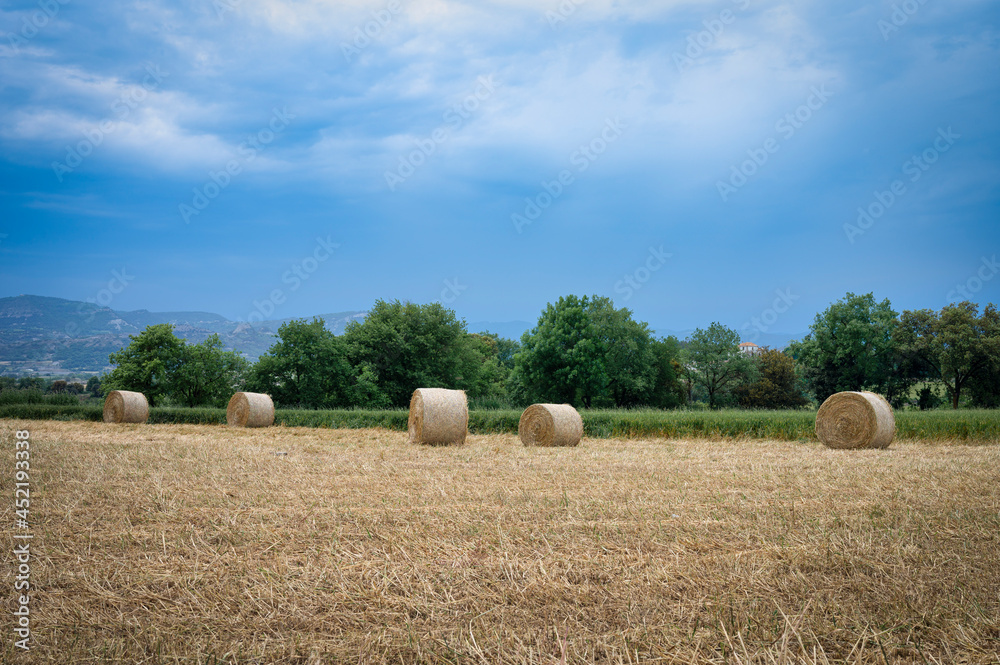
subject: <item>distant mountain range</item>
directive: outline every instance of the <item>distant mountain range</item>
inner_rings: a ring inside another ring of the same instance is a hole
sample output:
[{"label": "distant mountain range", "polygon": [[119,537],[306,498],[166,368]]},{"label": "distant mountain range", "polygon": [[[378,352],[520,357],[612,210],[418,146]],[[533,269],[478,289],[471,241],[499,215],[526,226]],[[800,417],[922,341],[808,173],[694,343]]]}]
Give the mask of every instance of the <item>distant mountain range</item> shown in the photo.
[{"label": "distant mountain range", "polygon": [[[136,335],[151,324],[172,323],[176,335],[193,343],[199,343],[213,334],[218,334],[227,349],[236,350],[254,361],[274,343],[276,333],[281,324],[292,319],[272,320],[251,324],[231,321],[220,315],[206,312],[181,312],[117,311],[89,303],[41,296],[24,295],[0,299],[0,374],[61,374],[70,372],[91,373],[109,369],[108,356],[129,343],[129,335]],[[328,328],[336,334],[341,334],[349,321],[363,319],[367,312],[335,312],[322,315]]]},{"label": "distant mountain range", "polygon": [[[198,343],[217,333],[227,349],[234,350],[254,361],[274,344],[279,326],[292,319],[270,320],[252,324],[231,321],[220,315],[207,312],[182,312],[118,311],[90,303],[42,296],[23,295],[0,299],[0,374],[64,375],[70,373],[96,373],[109,369],[108,356],[129,343],[129,335],[136,335],[151,324],[172,323],[176,335],[192,343]],[[466,328],[471,332],[488,331],[509,339],[520,340],[522,334],[535,324],[524,321],[495,322],[482,321],[469,323]],[[348,311],[320,315],[333,334],[342,334],[348,322],[364,320],[367,311]],[[761,333],[757,337],[746,340],[783,349],[791,339],[801,339],[805,334]],[[658,336],[673,335],[683,340],[693,331],[656,330]]]}]

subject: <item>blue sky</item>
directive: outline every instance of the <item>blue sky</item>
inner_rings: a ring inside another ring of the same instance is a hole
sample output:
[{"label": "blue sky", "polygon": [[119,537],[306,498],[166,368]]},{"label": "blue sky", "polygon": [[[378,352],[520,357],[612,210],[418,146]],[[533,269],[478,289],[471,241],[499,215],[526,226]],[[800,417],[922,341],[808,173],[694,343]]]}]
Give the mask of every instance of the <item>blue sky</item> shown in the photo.
[{"label": "blue sky", "polygon": [[1000,301],[1000,232],[1000,6],[987,0],[815,3],[786,1],[418,0],[407,1],[205,0],[199,2],[5,2],[0,19],[0,297],[24,293],[95,300],[115,277],[113,309],[206,310],[242,320],[261,310],[273,319],[368,308],[376,298],[445,302],[467,321],[535,320],[545,304],[569,293],[607,295],[659,329],[687,330],[717,321],[741,330],[804,331],[818,312],[850,290],[890,299],[896,309],[939,308],[951,300]]}]

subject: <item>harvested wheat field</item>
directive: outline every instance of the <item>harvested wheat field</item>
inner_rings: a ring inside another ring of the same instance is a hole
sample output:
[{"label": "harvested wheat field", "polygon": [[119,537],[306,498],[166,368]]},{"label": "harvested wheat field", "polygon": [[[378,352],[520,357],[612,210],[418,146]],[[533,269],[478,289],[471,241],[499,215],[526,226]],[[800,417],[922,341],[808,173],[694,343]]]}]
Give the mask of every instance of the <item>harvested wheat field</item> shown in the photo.
[{"label": "harvested wheat field", "polygon": [[[578,448],[524,447],[514,435],[471,436],[461,448],[407,445],[407,432],[286,428],[247,430],[213,426],[0,421],[7,470],[0,474],[5,524],[13,524],[14,429],[23,425],[31,432],[32,651],[24,656],[14,646],[12,612],[4,612],[2,662],[98,663],[995,663],[1000,660],[1000,447],[896,441],[890,450],[831,451],[818,443],[584,439]],[[12,558],[8,553],[6,578],[13,587]]]}]

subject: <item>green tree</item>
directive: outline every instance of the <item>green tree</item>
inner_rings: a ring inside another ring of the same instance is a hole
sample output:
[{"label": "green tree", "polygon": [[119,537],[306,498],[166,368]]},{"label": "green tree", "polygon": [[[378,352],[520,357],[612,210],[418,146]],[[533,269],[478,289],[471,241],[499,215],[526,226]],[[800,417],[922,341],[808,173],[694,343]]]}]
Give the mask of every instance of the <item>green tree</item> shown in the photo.
[{"label": "green tree", "polygon": [[86,385],[86,391],[96,398],[103,396],[101,385],[101,379],[96,375],[89,378]]},{"label": "green tree", "polygon": [[561,296],[556,304],[549,303],[540,316],[536,327],[522,335],[521,349],[516,355],[512,381],[515,391],[529,401],[563,403],[589,407],[609,398],[605,340],[598,332],[597,324],[591,315],[596,303],[590,297]]},{"label": "green tree", "polygon": [[989,385],[990,380],[1000,368],[1000,314],[991,302],[980,315],[978,305],[968,301],[946,306],[938,314],[931,310],[904,311],[896,338],[902,354],[913,363],[917,378],[928,376],[942,382],[951,400],[953,409],[957,409],[963,389],[978,379],[977,394],[981,395],[984,387]]},{"label": "green tree", "polygon": [[996,408],[1000,407],[1000,371],[995,370],[990,372],[984,372],[976,375],[969,380],[968,385],[969,397],[973,406],[977,408]]},{"label": "green tree", "polygon": [[457,319],[454,312],[438,303],[420,304],[378,300],[363,321],[348,324],[344,337],[352,363],[357,367],[367,367],[368,377],[393,407],[408,406],[413,390],[422,387],[436,387],[467,390],[470,398],[479,396],[479,371],[485,359],[466,329],[464,321]]},{"label": "green tree", "polygon": [[45,380],[39,377],[23,377],[17,380],[17,388],[21,390],[35,390],[42,391],[46,390],[47,385]]},{"label": "green tree", "polygon": [[579,298],[572,295],[561,298],[555,305],[550,303],[539,318],[538,325],[523,336],[521,350],[515,357],[515,368],[509,382],[510,395],[522,401],[566,402],[589,407],[607,405],[634,407],[645,405],[673,408],[683,402],[677,340],[673,338],[656,341],[647,323],[634,320],[628,308],[617,309],[609,298],[597,296]]},{"label": "green tree", "polygon": [[326,328],[323,318],[315,318],[310,322],[300,319],[289,321],[279,327],[278,340],[256,363],[249,372],[247,384],[250,389],[269,394],[276,403],[284,407],[313,408],[330,408],[348,406],[355,396],[354,374],[348,360],[345,342]]},{"label": "green tree", "polygon": [[714,321],[707,329],[696,329],[690,337],[686,350],[686,361],[690,366],[692,379],[695,384],[703,386],[708,395],[710,408],[716,408],[721,399],[725,397],[742,382],[754,379],[756,368],[751,358],[739,350],[740,337],[738,332]]},{"label": "green tree", "polygon": [[594,296],[590,312],[601,344],[605,350],[605,369],[608,379],[608,391],[615,406],[630,408],[651,404],[661,369],[657,361],[655,341],[647,323],[635,321],[627,308],[615,309],[611,299]]},{"label": "green tree", "polygon": [[174,335],[172,324],[159,324],[149,326],[136,336],[131,336],[129,345],[110,355],[109,362],[116,367],[102,380],[102,388],[106,393],[115,390],[128,390],[142,392],[153,407],[170,393],[170,380],[182,357],[183,342]]},{"label": "green tree", "polygon": [[898,352],[893,336],[898,322],[897,315],[888,299],[876,303],[873,293],[858,295],[847,293],[845,298],[834,303],[826,310],[816,316],[809,334],[800,342],[793,343],[789,350],[801,367],[808,385],[820,403],[835,392],[846,391],[870,390],[881,394],[894,403],[908,395],[912,380],[905,368],[905,361]]},{"label": "green tree", "polygon": [[740,405],[746,408],[767,409],[781,409],[802,407],[808,403],[800,388],[794,359],[783,352],[766,347],[751,358],[757,366],[757,379],[736,388],[736,394]]},{"label": "green tree", "polygon": [[373,367],[367,363],[362,363],[356,370],[356,376],[351,391],[350,400],[353,405],[362,406],[368,409],[389,409],[392,405],[388,398],[378,385],[378,377]]},{"label": "green tree", "polygon": [[213,334],[201,343],[192,345],[186,344],[182,346],[180,359],[170,379],[170,396],[180,403],[190,407],[203,405],[224,406],[233,393],[241,388],[249,368],[249,362],[234,351],[224,351],[222,342],[217,334]]},{"label": "green tree", "polygon": [[480,359],[480,365],[477,370],[474,384],[470,389],[470,394],[480,405],[486,404],[492,407],[505,404],[508,398],[506,384],[512,369],[500,358],[504,353],[510,350],[512,342],[488,333],[469,334],[469,340]]},{"label": "green tree", "polygon": [[935,409],[943,402],[936,389],[937,386],[924,385],[918,392],[917,405],[921,411]]},{"label": "green tree", "polygon": [[504,338],[495,333],[487,332],[480,332],[479,336],[494,340],[496,346],[495,351],[495,355],[499,365],[509,370],[513,370],[514,366],[514,357],[520,349],[520,345],[518,341]]},{"label": "green tree", "polygon": [[651,406],[666,409],[676,408],[685,403],[686,390],[682,382],[683,372],[683,367],[680,361],[680,352],[678,340],[672,336],[652,342],[652,347],[656,369],[656,378],[650,398],[647,403]]}]

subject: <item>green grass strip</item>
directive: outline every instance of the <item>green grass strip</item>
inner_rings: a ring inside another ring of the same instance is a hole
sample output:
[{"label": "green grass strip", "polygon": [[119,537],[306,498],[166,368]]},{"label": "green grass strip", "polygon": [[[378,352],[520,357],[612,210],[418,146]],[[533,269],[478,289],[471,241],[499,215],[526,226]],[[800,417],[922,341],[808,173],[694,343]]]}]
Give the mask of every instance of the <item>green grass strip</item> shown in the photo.
[{"label": "green grass strip", "polygon": [[[585,435],[596,438],[677,438],[815,440],[815,411],[754,411],[726,410],[718,411],[582,410]],[[937,410],[896,412],[897,438],[936,441],[948,440],[986,442],[1000,442],[1000,410]],[[275,424],[292,427],[314,427],[343,429],[382,428],[398,431],[407,430],[407,410],[304,410],[278,409]],[[101,421],[103,408],[98,405],[0,404],[0,418],[32,420],[68,420]],[[226,424],[225,408],[206,408],[156,407],[150,410],[149,422],[159,424]],[[516,433],[521,410],[478,410],[470,412],[469,431],[474,434]]]}]

